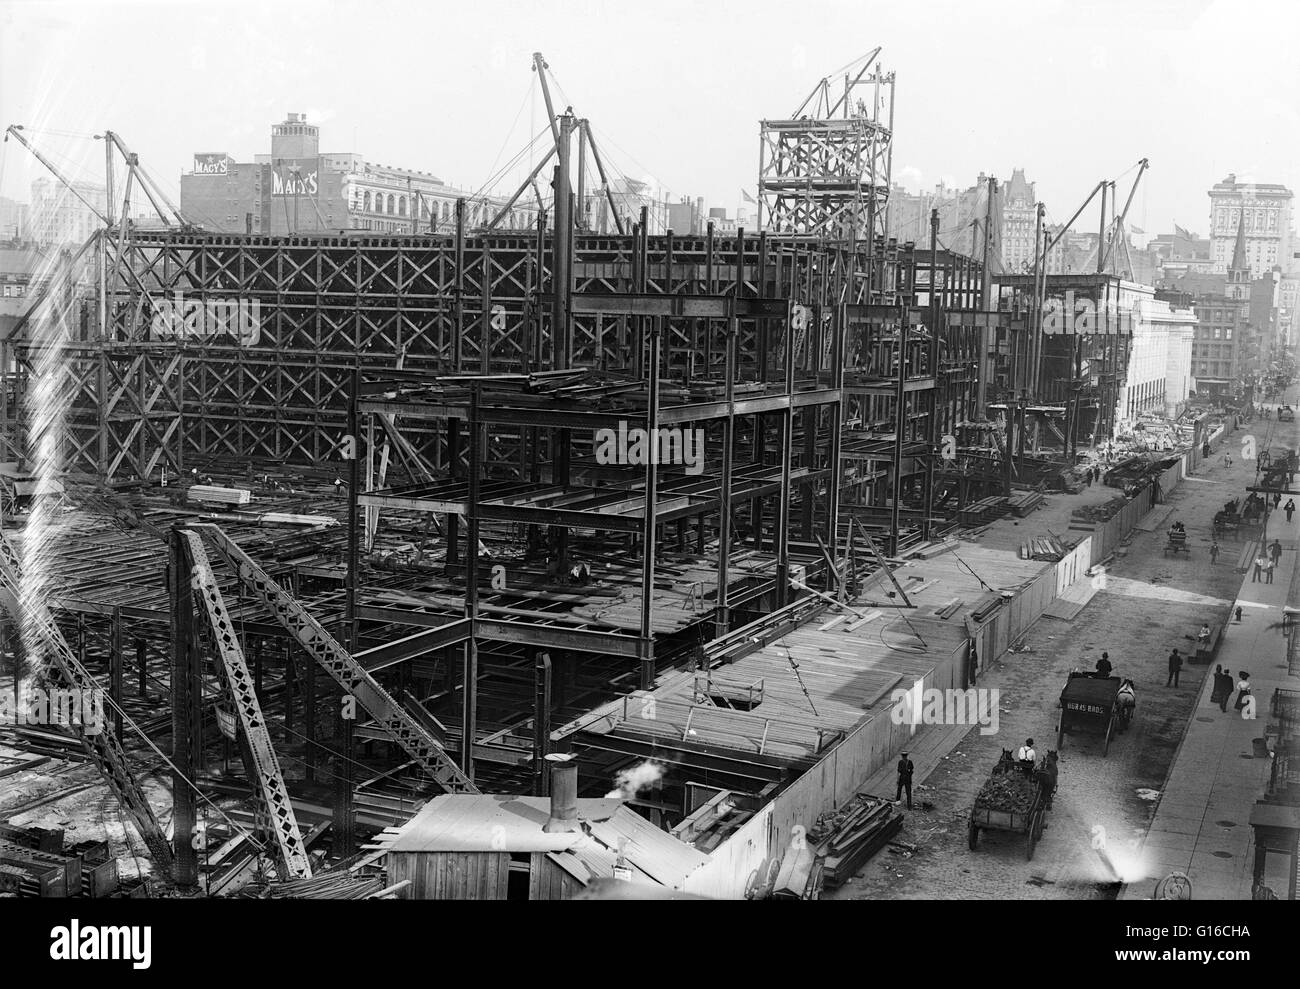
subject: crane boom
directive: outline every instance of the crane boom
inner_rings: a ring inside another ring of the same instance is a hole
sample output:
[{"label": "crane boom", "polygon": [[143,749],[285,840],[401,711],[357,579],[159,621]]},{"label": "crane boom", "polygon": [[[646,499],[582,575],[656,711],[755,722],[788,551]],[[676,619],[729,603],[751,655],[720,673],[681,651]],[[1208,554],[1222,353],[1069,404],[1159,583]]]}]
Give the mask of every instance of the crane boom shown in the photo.
[{"label": "crane boom", "polygon": [[10,124],[6,130],[6,140],[12,136],[40,161],[60,182],[96,216],[107,226],[110,225],[106,216],[83,196],[65,176],[21,134],[22,126]]}]

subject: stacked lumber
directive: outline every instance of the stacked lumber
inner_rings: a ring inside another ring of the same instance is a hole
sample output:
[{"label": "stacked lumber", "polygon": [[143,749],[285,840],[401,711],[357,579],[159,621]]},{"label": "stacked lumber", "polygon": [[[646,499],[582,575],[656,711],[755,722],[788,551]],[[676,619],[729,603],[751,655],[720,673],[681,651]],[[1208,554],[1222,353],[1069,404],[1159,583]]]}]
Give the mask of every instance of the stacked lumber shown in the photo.
[{"label": "stacked lumber", "polygon": [[959,510],[958,515],[958,522],[963,525],[974,526],[985,524],[1005,515],[1009,509],[1008,500],[1004,495],[986,498]]},{"label": "stacked lumber", "polygon": [[1033,491],[1027,491],[1013,496],[1009,499],[1008,506],[1017,517],[1024,518],[1044,504],[1044,497],[1041,492]]},{"label": "stacked lumber", "polygon": [[1056,537],[1050,533],[1045,536],[1037,537],[1032,537],[1018,548],[1018,555],[1021,559],[1045,562],[1059,562],[1070,550]]},{"label": "stacked lumber", "polygon": [[839,810],[823,813],[808,834],[810,842],[819,846],[819,854],[824,857],[823,881],[827,887],[836,888],[848,880],[902,828],[903,816],[896,812],[891,802],[871,795],[857,794]]},{"label": "stacked lumber", "polygon": [[214,504],[237,505],[247,505],[251,500],[251,491],[246,488],[236,488],[211,485],[204,485],[196,484],[188,488],[186,494],[188,500]]}]

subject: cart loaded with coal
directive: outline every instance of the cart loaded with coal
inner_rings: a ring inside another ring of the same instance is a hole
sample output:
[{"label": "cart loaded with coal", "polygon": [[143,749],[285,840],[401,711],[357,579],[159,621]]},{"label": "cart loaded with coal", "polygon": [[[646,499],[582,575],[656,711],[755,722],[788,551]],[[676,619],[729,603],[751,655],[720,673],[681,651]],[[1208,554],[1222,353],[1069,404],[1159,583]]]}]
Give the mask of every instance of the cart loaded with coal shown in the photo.
[{"label": "cart loaded with coal", "polygon": [[1035,766],[1030,768],[1014,761],[1010,750],[1003,750],[1002,755],[977,795],[970,815],[968,835],[969,848],[976,851],[981,831],[1003,831],[1025,836],[1026,858],[1031,860],[1045,825],[1045,818],[1057,785],[1057,752],[1051,752]]}]

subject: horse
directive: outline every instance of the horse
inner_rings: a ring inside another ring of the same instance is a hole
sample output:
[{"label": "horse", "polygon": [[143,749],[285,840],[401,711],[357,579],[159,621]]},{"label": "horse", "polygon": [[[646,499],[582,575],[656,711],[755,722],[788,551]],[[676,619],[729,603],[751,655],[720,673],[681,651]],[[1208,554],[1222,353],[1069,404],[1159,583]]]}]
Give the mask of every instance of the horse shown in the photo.
[{"label": "horse", "polygon": [[1135,690],[1133,680],[1126,677],[1122,682],[1117,694],[1118,712],[1121,731],[1125,730],[1130,722],[1135,708]]},{"label": "horse", "polygon": [[1038,785],[1040,794],[1045,798],[1045,809],[1050,810],[1052,806],[1052,798],[1057,789],[1058,781],[1058,752],[1050,749],[1035,771],[1034,777]]}]

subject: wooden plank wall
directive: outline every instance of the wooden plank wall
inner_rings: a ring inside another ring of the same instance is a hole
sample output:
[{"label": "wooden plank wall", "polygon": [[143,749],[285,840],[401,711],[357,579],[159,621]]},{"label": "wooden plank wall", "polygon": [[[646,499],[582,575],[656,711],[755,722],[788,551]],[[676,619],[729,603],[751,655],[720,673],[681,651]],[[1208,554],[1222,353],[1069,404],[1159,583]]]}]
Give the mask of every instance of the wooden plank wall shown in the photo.
[{"label": "wooden plank wall", "polygon": [[[779,858],[811,827],[820,813],[841,805],[856,793],[864,780],[881,768],[902,747],[916,730],[916,725],[896,724],[890,714],[891,702],[885,698],[875,716],[859,725],[814,767],[794,782],[717,848],[703,866],[685,880],[686,891],[716,898],[741,899],[750,876],[756,870],[765,869],[773,858]],[[968,646],[964,643],[922,678],[923,689],[959,688]]]},{"label": "wooden plank wall", "polygon": [[509,852],[436,853],[432,852],[392,852],[387,856],[391,882],[396,883],[408,879],[412,882],[405,895],[407,899],[455,900],[506,900],[510,858]]}]

